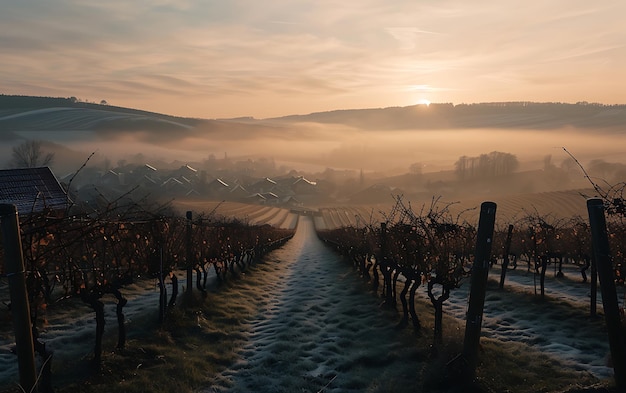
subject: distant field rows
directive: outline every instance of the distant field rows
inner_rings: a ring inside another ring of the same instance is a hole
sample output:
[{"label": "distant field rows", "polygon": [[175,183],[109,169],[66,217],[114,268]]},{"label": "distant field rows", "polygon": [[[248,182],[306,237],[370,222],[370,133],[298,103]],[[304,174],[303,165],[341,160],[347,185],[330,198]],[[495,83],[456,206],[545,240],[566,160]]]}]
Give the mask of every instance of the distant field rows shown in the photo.
[{"label": "distant field rows", "polygon": [[[498,197],[490,199],[497,204],[497,222],[502,225],[512,223],[528,215],[537,215],[541,217],[548,217],[554,219],[565,219],[577,216],[585,218],[588,216],[585,196],[594,196],[593,190],[589,189],[575,190],[548,192]],[[471,219],[477,222],[480,204],[488,198],[481,201],[474,201],[462,202],[452,208],[451,211],[459,211],[469,208],[475,208],[474,212],[470,212],[465,216],[471,223]]]},{"label": "distant field rows", "polygon": [[218,217],[223,217],[227,219],[235,219],[255,225],[261,225],[268,224],[278,228],[293,229],[297,226],[298,214],[292,213],[289,209],[271,206],[247,204],[232,202],[202,201],[177,201],[173,204],[181,213],[186,210],[194,211],[197,214],[208,214],[212,213]]},{"label": "distant field rows", "polygon": [[[462,219],[472,223],[477,222],[481,203],[485,201],[492,201],[497,203],[497,222],[501,225],[512,223],[528,215],[536,215],[543,217],[557,219],[568,218],[576,216],[587,218],[586,201],[585,196],[593,196],[593,189],[561,191],[486,198],[481,200],[451,201],[443,199],[438,200],[437,208],[441,209],[448,206],[453,217],[460,215]],[[322,217],[315,222],[318,228],[332,229],[344,226],[359,226],[381,222],[388,216],[395,202],[391,197],[388,205],[363,205],[323,207],[319,209]],[[410,205],[413,211],[419,215],[422,209],[427,213],[433,200],[421,201],[403,200],[406,205]]]},{"label": "distant field rows", "polygon": [[[497,224],[506,225],[529,215],[534,215],[554,219],[568,218],[576,216],[587,218],[585,195],[590,196],[594,194],[592,189],[584,189],[497,197],[490,199],[459,201],[448,201],[440,198],[437,205],[438,210],[448,206],[453,218],[459,217],[471,223],[477,222],[480,204],[485,201],[490,200],[497,203]],[[174,203],[180,211],[188,210],[208,214],[213,212],[218,216],[235,219],[258,225],[268,224],[276,227],[294,229],[297,223],[298,215],[288,209],[272,206],[247,204],[232,202],[202,201],[179,201]],[[395,202],[391,197],[389,204],[328,206],[318,208],[319,214],[313,219],[317,229],[331,229],[348,226],[376,225],[388,218]],[[433,200],[423,201],[404,200],[405,204],[410,206],[416,214],[427,212]]]}]

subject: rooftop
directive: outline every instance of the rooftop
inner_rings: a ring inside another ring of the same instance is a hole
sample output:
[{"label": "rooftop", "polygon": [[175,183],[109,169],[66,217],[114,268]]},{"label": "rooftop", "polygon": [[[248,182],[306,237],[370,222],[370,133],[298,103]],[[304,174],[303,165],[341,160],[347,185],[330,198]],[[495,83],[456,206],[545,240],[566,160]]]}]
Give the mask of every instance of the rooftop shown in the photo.
[{"label": "rooftop", "polygon": [[46,209],[59,210],[63,210],[67,208],[68,200],[66,193],[57,180],[51,170],[47,167],[40,167],[36,168],[25,168],[0,170],[0,203],[5,204],[15,204],[19,214],[22,215],[40,212]]}]

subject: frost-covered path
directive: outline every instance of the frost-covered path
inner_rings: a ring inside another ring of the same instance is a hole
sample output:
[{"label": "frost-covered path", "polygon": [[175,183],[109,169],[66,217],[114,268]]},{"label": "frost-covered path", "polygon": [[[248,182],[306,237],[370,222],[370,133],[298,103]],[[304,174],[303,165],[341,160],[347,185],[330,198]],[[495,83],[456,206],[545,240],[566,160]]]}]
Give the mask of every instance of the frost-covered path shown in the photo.
[{"label": "frost-covered path", "polygon": [[412,387],[419,373],[415,359],[415,350],[399,344],[392,320],[377,307],[378,299],[367,292],[353,270],[317,238],[312,220],[301,217],[295,237],[281,249],[271,254],[266,264],[274,270],[262,273],[276,275],[258,290],[258,296],[262,297],[261,310],[248,321],[252,331],[248,342],[241,352],[239,361],[216,378],[214,385],[204,390],[208,392],[313,392],[352,392],[373,391],[387,384],[386,390],[403,390]]}]

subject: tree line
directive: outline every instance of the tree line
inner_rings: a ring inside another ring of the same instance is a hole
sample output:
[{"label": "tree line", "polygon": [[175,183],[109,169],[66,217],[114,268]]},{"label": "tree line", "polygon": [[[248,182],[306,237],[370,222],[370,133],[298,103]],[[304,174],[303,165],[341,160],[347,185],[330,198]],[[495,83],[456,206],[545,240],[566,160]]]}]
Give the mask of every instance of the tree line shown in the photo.
[{"label": "tree line", "polygon": [[462,156],[454,163],[454,172],[460,180],[466,180],[480,178],[490,178],[507,175],[516,171],[519,166],[519,163],[515,155],[508,153],[494,151],[487,154],[481,154],[478,156]]}]

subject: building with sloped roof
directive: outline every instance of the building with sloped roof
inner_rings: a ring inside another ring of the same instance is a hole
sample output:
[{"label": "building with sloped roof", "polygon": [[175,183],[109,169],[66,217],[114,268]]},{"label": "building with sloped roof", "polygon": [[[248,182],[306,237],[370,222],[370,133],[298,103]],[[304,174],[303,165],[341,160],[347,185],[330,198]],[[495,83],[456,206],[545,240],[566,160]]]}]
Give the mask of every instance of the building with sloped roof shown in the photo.
[{"label": "building with sloped roof", "polygon": [[241,185],[239,184],[234,184],[232,187],[231,185],[229,189],[228,198],[229,200],[238,201],[242,201],[246,199],[250,194],[248,190]]},{"label": "building with sloped roof", "polygon": [[206,194],[208,197],[217,199],[224,198],[230,192],[231,188],[228,183],[223,180],[219,178],[217,178],[207,184],[205,188]]},{"label": "building with sloped roof", "polygon": [[39,213],[46,210],[61,211],[66,209],[69,204],[69,199],[65,191],[52,172],[49,167],[38,167],[36,168],[24,168],[0,170],[0,203],[5,204],[12,204],[16,205],[19,215],[24,215],[35,213]]},{"label": "building with sloped roof", "polygon": [[293,190],[296,195],[303,195],[316,194],[318,191],[315,182],[308,180],[302,176],[300,176],[293,180],[291,185],[291,189]]},{"label": "building with sloped roof", "polygon": [[278,187],[277,182],[267,177],[266,177],[262,179],[249,186],[249,190],[250,190],[255,193],[259,193],[272,192]]}]

